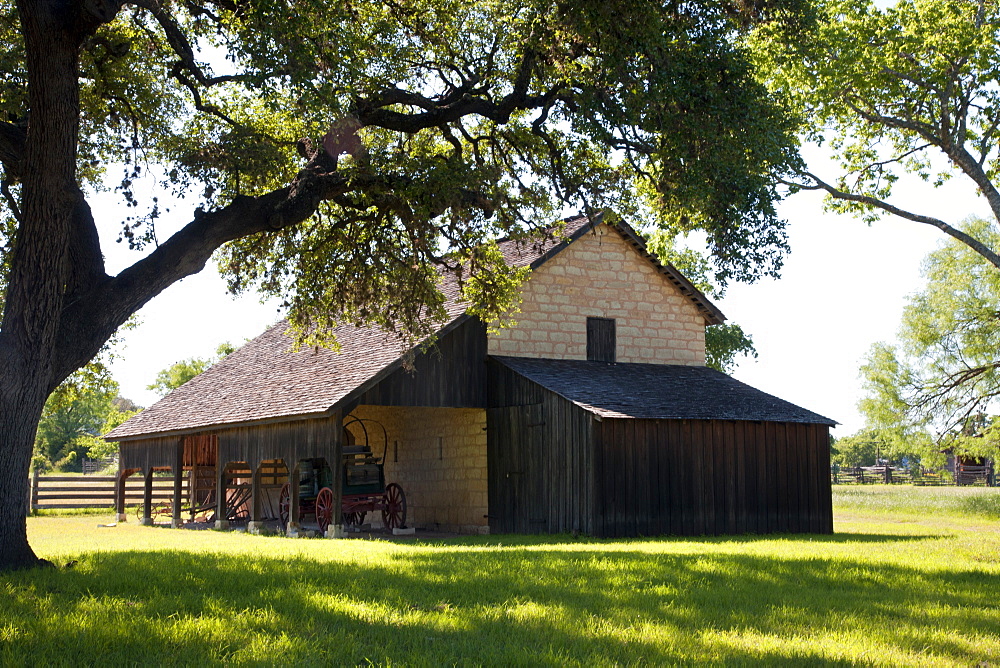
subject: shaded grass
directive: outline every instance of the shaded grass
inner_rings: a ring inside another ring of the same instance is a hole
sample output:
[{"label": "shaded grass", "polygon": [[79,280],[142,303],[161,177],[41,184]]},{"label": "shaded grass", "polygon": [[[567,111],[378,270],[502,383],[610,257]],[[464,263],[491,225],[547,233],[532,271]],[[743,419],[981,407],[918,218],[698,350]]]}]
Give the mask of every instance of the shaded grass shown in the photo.
[{"label": "shaded grass", "polygon": [[595,540],[566,537],[494,536],[411,542],[298,540],[209,531],[177,531],[125,525],[97,530],[94,517],[29,518],[30,537],[40,555],[61,562],[79,560],[73,568],[0,576],[0,663],[251,663],[308,665],[381,664],[601,665],[634,663],[964,665],[1000,663],[1000,529],[976,515],[909,515],[906,521],[889,520],[884,496],[871,501],[879,510],[865,511],[859,496],[838,499],[837,534],[830,536],[785,536],[685,539]]}]

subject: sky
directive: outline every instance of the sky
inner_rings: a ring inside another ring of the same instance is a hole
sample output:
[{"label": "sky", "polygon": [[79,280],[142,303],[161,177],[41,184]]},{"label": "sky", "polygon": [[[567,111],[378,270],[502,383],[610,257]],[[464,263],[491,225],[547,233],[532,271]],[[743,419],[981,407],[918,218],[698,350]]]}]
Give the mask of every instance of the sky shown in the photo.
[{"label": "sky", "polygon": [[[890,218],[869,226],[850,217],[824,213],[820,193],[806,192],[789,197],[778,212],[787,219],[791,253],[787,256],[781,278],[732,285],[717,306],[753,337],[759,358],[742,360],[734,374],[735,378],[839,422],[833,434],[839,437],[852,434],[864,425],[855,405],[863,394],[858,369],[873,342],[894,340],[907,295],[921,289],[921,259],[946,238],[941,232],[928,226]],[[120,357],[112,363],[112,373],[121,386],[121,394],[146,407],[159,398],[146,388],[159,372],[175,362],[192,357],[211,357],[220,342],[239,344],[257,335],[281,317],[276,302],[262,303],[253,295],[233,298],[211,263],[204,271],[169,288],[139,311],[139,326],[124,334]],[[972,188],[956,178],[937,190],[924,183],[904,183],[892,200],[909,209],[956,223],[973,213],[987,214],[988,209]],[[115,241],[116,225],[104,224],[103,241],[109,272],[115,273],[141,257]],[[161,240],[191,219],[193,204],[176,206],[157,226]],[[120,210],[113,192],[96,196],[95,207],[99,220],[117,221],[129,213]],[[814,151],[805,153],[811,167],[830,182],[835,169]]]}]

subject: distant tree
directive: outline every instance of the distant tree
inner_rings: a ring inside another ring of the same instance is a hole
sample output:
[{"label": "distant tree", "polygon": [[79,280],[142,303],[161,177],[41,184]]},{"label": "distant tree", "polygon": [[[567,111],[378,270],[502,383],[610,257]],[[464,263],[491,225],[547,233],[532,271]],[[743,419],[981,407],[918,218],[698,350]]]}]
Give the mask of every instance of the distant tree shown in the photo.
[{"label": "distant tree", "polygon": [[[717,278],[711,260],[691,248],[678,247],[672,234],[660,230],[647,234],[647,246],[652,254],[661,261],[673,265],[700,290],[709,297],[715,299],[723,299],[725,292],[725,283]],[[756,358],[758,356],[751,337],[737,323],[724,323],[705,327],[706,365],[726,373],[731,373],[737,365],[737,358],[741,356]]]},{"label": "distant tree", "polygon": [[160,371],[155,381],[146,388],[156,392],[160,395],[164,396],[203,372],[212,365],[234,351],[235,347],[227,341],[217,347],[216,356],[212,358],[190,358],[176,362],[169,367]]},{"label": "distant tree", "polygon": [[852,435],[837,438],[833,446],[836,452],[832,454],[831,460],[833,464],[843,467],[868,466],[874,465],[879,454],[879,441],[863,431]]},{"label": "distant tree", "polygon": [[904,462],[911,464],[930,462],[934,465],[938,464],[939,454],[932,446],[930,439],[917,437],[904,440],[897,439],[895,432],[866,428],[851,435],[836,439],[833,447],[835,451],[832,456],[832,463],[845,467],[872,466],[884,460],[898,466]]},{"label": "distant tree", "polygon": [[85,436],[80,439],[81,445],[86,447],[86,453],[89,458],[96,459],[105,459],[119,453],[119,443],[115,441],[106,441],[101,436],[109,432],[142,410],[142,409],[129,399],[117,397],[112,403],[112,409],[108,414],[103,424],[96,434]]},{"label": "distant tree", "polygon": [[91,439],[99,435],[109,416],[117,411],[114,404],[118,394],[118,385],[111,377],[106,366],[99,362],[93,363],[74,373],[51,394],[44,408],[36,436],[36,465],[40,463],[47,468],[55,468],[63,470],[79,470],[81,457],[86,455],[92,444]]},{"label": "distant tree", "polygon": [[[982,438],[990,422],[985,416],[997,413],[1000,396],[1000,273],[980,255],[961,242],[950,240],[925,258],[923,269],[926,285],[922,290],[911,296],[903,314],[898,345],[874,344],[861,370],[866,394],[858,406],[871,427],[894,433],[899,441],[904,441],[931,430],[938,445],[958,444],[967,451],[991,451],[991,438]],[[971,217],[962,226],[963,230],[992,244],[1000,244],[1000,235],[990,221]]]}]

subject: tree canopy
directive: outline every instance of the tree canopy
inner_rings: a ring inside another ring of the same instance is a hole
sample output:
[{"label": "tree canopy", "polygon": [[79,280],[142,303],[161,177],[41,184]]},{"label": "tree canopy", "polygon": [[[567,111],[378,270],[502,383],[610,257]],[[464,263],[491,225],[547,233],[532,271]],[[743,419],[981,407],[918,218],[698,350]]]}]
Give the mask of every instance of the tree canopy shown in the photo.
[{"label": "tree canopy", "polygon": [[[981,454],[991,454],[997,449],[992,440],[983,438],[989,415],[997,413],[1000,385],[1000,273],[980,255],[956,240],[951,240],[927,256],[922,270],[927,283],[921,291],[911,296],[903,314],[898,347],[879,342],[874,346],[861,370],[867,395],[858,405],[870,426],[895,435],[896,441],[919,440],[928,429],[934,432],[937,444],[957,445],[961,450]],[[960,229],[993,245],[1000,243],[1000,235],[989,221],[972,217]]]},{"label": "tree canopy", "polygon": [[787,183],[793,190],[812,189],[826,191],[830,210],[856,215],[872,222],[887,214],[936,227],[969,246],[999,268],[1000,256],[990,240],[965,233],[955,220],[943,220],[910,209],[893,194],[898,180],[909,175],[935,186],[956,175],[969,179],[986,199],[996,224],[1000,219],[1000,191],[996,190],[1000,161],[1000,64],[995,56],[1000,50],[1000,5],[986,0],[903,0],[884,8],[868,0],[827,0],[819,5],[817,29],[798,41],[779,40],[782,27],[776,23],[759,29],[756,55],[763,69],[770,72],[770,84],[790,101],[809,140],[826,146],[840,163],[841,173],[831,176],[803,170]]},{"label": "tree canopy", "polygon": [[[440,269],[460,270],[483,315],[502,310],[514,289],[510,271],[486,242],[549,225],[563,210],[611,210],[680,231],[704,229],[722,281],[777,272],[786,247],[783,223],[775,213],[776,180],[796,167],[794,123],[756,75],[738,34],[753,22],[802,23],[801,0],[657,2],[652,0],[560,2],[412,0],[277,3],[223,0],[69,0],[61,3],[0,0],[0,112],[0,208],[0,448],[9,465],[0,472],[0,569],[36,563],[25,537],[21,496],[37,422],[48,393],[91,358],[130,315],[175,281],[200,270],[214,254],[233,292],[255,289],[281,298],[306,342],[323,342],[340,321],[380,325],[410,339],[428,332],[441,313]],[[138,253],[135,263],[113,276],[107,273],[99,233],[110,226]],[[131,214],[111,219],[92,210],[87,198],[99,188],[113,188]],[[156,225],[167,215],[191,218],[166,239]],[[183,205],[140,195],[145,178]]]}]

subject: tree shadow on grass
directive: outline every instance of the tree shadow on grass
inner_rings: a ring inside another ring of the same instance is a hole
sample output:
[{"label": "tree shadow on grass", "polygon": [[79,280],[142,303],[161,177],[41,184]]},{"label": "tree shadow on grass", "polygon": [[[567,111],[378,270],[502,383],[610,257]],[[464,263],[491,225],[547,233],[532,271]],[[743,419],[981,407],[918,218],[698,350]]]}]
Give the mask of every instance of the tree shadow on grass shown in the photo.
[{"label": "tree shadow on grass", "polygon": [[[995,592],[1000,590],[1000,575],[959,570],[922,570],[849,558],[795,558],[707,552],[679,554],[603,549],[601,544],[546,544],[537,539],[521,547],[505,544],[502,550],[473,545],[445,550],[417,543],[342,559],[328,551],[318,558],[169,552],[101,552],[84,555],[75,570],[34,572],[0,577],[0,634],[0,661],[145,663],[264,662],[324,665],[367,662],[415,664],[594,664],[647,662],[796,663],[859,660],[897,662],[920,656],[969,663],[1000,658],[994,639],[1000,634]],[[828,647],[834,638],[855,644],[842,657]],[[262,539],[261,551],[278,552],[284,541]],[[810,646],[806,639],[817,635],[828,639]]]}]

